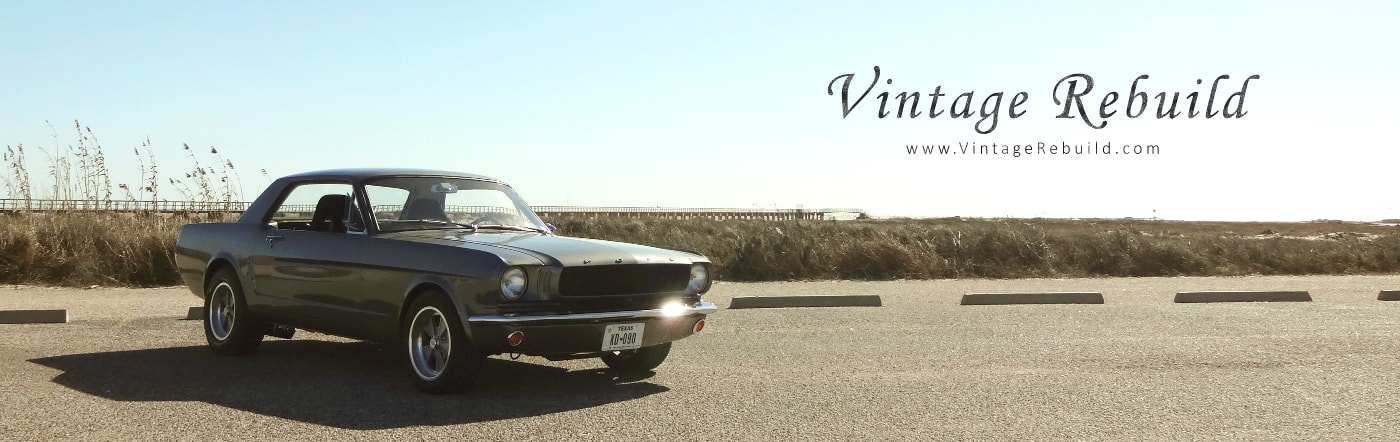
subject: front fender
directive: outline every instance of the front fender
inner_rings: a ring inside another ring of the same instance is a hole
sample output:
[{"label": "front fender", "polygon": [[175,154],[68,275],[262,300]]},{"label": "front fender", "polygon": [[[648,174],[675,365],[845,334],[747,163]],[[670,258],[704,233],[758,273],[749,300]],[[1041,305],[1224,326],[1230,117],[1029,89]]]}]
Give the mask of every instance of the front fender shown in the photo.
[{"label": "front fender", "polygon": [[399,326],[402,327],[404,322],[408,320],[411,298],[425,290],[436,289],[447,296],[462,322],[463,329],[471,339],[471,332],[470,327],[466,327],[466,319],[472,315],[472,311],[467,306],[462,297],[455,289],[456,285],[441,275],[425,274],[417,277],[411,282],[401,296],[399,318]]}]

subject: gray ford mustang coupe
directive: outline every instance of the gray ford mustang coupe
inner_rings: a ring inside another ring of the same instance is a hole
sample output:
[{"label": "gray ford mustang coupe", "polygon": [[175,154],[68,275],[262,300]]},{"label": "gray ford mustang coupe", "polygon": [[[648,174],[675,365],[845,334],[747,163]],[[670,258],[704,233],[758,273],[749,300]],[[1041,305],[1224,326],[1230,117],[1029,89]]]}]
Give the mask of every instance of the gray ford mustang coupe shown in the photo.
[{"label": "gray ford mustang coupe", "polygon": [[553,360],[597,357],[617,371],[648,371],[660,365],[668,355],[672,342],[699,332],[716,306],[700,299],[711,284],[708,258],[694,252],[556,235],[505,183],[488,177],[444,171],[379,169],[347,169],[304,173],[277,179],[236,222],[189,224],[180,229],[175,260],[184,283],[205,302],[203,323],[208,344],[218,355],[250,354],[267,335],[290,338],[296,329],[381,342],[396,348],[417,388],[430,393],[458,392],[472,385],[486,356],[506,353],[541,356]]}]

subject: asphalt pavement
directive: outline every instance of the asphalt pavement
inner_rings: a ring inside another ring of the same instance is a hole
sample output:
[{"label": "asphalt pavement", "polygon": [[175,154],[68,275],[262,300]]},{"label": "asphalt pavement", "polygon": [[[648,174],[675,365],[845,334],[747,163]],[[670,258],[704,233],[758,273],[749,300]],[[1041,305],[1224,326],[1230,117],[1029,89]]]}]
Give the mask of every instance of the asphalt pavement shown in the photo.
[{"label": "asphalt pavement", "polygon": [[[1380,289],[1400,289],[1400,276],[1391,276],[977,280],[866,282],[718,283],[707,297],[721,306],[702,333],[676,343],[667,361],[652,374],[618,377],[596,359],[556,362],[532,357],[492,357],[472,391],[448,396],[423,395],[413,388],[390,348],[301,331],[291,340],[269,338],[253,356],[220,358],[206,348],[200,322],[180,320],[200,300],[182,288],[85,290],[0,286],[0,309],[69,309],[67,324],[0,325],[0,440],[259,440],[458,439],[513,440],[1394,440],[1400,437],[1400,388],[1393,382],[1400,357],[1400,303],[1375,300]],[[732,296],[874,294],[882,297],[882,307],[726,309]],[[964,293],[1102,291],[1105,304],[961,306]],[[1313,302],[1176,304],[1171,301],[1177,291],[1308,290]]]}]

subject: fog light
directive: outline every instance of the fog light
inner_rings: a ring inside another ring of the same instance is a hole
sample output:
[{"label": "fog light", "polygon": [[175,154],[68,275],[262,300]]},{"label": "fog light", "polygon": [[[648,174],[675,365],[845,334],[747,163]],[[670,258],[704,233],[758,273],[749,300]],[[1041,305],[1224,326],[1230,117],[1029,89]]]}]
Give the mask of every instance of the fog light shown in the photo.
[{"label": "fog light", "polygon": [[663,315],[667,317],[675,317],[680,316],[685,313],[687,307],[679,303],[671,303],[663,306],[661,310]]},{"label": "fog light", "polygon": [[524,333],[520,331],[516,331],[511,333],[507,336],[507,342],[510,346],[514,347],[519,345],[523,342],[524,338]]},{"label": "fog light", "polygon": [[703,330],[705,326],[705,322],[704,320],[699,320],[695,325],[694,324],[693,333],[698,333]]}]

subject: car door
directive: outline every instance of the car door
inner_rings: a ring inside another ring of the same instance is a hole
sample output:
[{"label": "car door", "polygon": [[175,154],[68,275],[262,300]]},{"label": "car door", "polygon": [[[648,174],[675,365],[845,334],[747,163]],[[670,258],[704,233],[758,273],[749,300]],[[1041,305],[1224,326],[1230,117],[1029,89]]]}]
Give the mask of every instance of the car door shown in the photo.
[{"label": "car door", "polygon": [[369,237],[345,228],[350,205],[346,204],[336,207],[334,218],[341,222],[335,227],[315,219],[318,209],[325,213],[328,197],[343,196],[348,201],[353,201],[353,188],[349,182],[310,182],[290,186],[277,209],[273,211],[264,228],[264,243],[252,257],[254,290],[265,299],[270,315],[298,327],[345,335],[355,335],[364,321],[364,312],[357,288],[361,285],[361,278],[356,270],[358,258],[367,252]]}]

